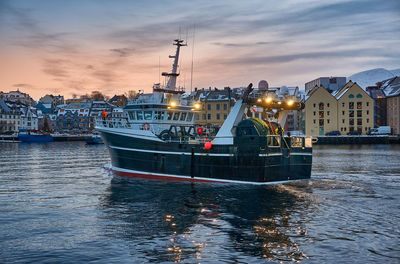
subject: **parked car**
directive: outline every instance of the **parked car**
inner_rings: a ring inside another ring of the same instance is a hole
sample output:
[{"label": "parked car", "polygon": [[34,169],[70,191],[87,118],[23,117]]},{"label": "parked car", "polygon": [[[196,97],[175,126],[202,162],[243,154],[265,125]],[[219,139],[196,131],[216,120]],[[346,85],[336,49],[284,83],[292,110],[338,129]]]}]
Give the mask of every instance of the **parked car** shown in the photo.
[{"label": "parked car", "polygon": [[328,132],[324,135],[329,136],[337,136],[342,134],[338,131],[330,131],[332,132]]},{"label": "parked car", "polygon": [[348,135],[361,135],[361,132],[359,131],[351,131],[346,134]]},{"label": "parked car", "polygon": [[369,131],[368,132],[367,134],[370,135],[389,135],[391,134],[391,130],[390,126],[379,126],[381,127],[373,128]]}]

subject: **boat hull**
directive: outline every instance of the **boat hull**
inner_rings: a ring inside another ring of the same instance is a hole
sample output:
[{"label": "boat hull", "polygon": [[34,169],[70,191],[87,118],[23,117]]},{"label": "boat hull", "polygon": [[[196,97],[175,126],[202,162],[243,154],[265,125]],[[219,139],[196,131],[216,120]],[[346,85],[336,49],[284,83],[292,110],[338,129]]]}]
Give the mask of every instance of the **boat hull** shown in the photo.
[{"label": "boat hull", "polygon": [[53,137],[50,135],[37,135],[23,134],[19,134],[18,136],[18,140],[24,142],[51,142],[53,141]]},{"label": "boat hull", "polygon": [[101,131],[104,139],[109,149],[112,163],[111,169],[118,175],[124,176],[195,181],[231,182],[244,183],[260,183],[283,182],[310,178],[311,172],[312,156],[311,149],[296,148],[290,149],[272,148],[263,152],[259,148],[246,150],[230,145],[214,145],[210,150],[206,150],[203,144],[193,144],[174,142],[162,142]]}]

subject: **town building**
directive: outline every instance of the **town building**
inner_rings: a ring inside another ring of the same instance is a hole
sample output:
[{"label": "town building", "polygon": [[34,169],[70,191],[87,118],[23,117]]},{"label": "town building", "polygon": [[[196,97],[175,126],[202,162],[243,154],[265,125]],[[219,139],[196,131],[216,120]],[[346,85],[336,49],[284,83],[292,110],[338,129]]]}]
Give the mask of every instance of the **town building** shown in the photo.
[{"label": "town building", "polygon": [[398,135],[400,134],[400,77],[399,76],[383,81],[381,88],[382,88],[386,96],[387,100],[387,125],[392,128],[392,133]]},{"label": "town building", "polygon": [[231,109],[233,106],[235,101],[231,96],[231,91],[228,87],[223,90],[213,89],[215,90],[200,90],[196,91],[195,101],[200,101],[201,105],[201,111],[195,115],[195,123],[201,125],[206,125],[220,128],[224,122],[229,114]]},{"label": "town building", "polygon": [[70,104],[58,106],[57,119],[57,130],[61,132],[85,132],[89,131],[89,127],[90,113],[91,103],[72,103]]},{"label": "town building", "polygon": [[366,134],[370,129],[374,127],[374,100],[356,83],[349,81],[345,86],[338,90],[333,93],[337,100],[338,104],[337,112],[338,126],[338,130],[342,133],[346,133],[354,131],[358,131],[363,134]]},{"label": "town building", "polygon": [[28,95],[30,94],[23,93],[18,90],[16,91],[11,91],[7,93],[3,93],[3,95],[2,95],[5,101],[16,103],[21,103],[27,106],[32,106],[36,105],[36,102]]},{"label": "town building", "polygon": [[51,109],[55,109],[56,106],[64,104],[64,96],[59,95],[57,96],[52,95],[50,94],[46,94],[46,95],[42,97],[39,99],[39,103],[40,103],[44,105],[51,105]]},{"label": "town building", "polygon": [[27,106],[29,107],[23,108],[21,108],[21,123],[19,129],[30,130],[38,130],[38,117],[37,113],[36,108]]},{"label": "town building", "polygon": [[366,88],[367,92],[374,101],[374,127],[383,126],[387,126],[387,100],[386,96],[384,92],[380,87],[381,86],[370,86]]},{"label": "town building", "polygon": [[0,134],[9,133],[14,133],[18,132],[19,127],[21,123],[21,112],[17,110],[11,110],[8,106],[3,99],[0,98]]},{"label": "town building", "polygon": [[316,86],[318,86],[316,87],[322,86],[326,89],[331,92],[335,91],[343,87],[346,83],[346,77],[321,77],[319,78],[306,83],[305,85],[305,89],[306,93],[308,92]]},{"label": "town building", "polygon": [[308,92],[305,99],[304,117],[305,119],[305,133],[308,135],[323,135],[329,132],[338,131],[342,134],[346,134],[353,131],[358,131],[365,135],[370,129],[374,127],[374,100],[356,83],[350,81],[341,88],[331,93],[326,88],[321,85],[315,87]]},{"label": "town building", "polygon": [[325,133],[338,130],[337,109],[337,100],[327,89],[320,85],[321,86],[316,86],[307,93],[305,103],[305,107],[303,111],[303,117],[305,121],[305,135],[325,135]]},{"label": "town building", "polygon": [[114,95],[108,102],[116,106],[120,107],[124,107],[126,104],[128,100],[128,98],[124,95]]}]

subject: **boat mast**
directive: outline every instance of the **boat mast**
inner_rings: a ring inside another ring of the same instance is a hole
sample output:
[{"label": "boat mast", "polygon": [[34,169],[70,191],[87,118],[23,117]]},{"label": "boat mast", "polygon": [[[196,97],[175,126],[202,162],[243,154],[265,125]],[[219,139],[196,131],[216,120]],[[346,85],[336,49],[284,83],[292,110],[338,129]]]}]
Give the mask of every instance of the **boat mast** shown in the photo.
[{"label": "boat mast", "polygon": [[177,47],[176,53],[175,56],[171,56],[170,54],[169,58],[174,58],[174,62],[172,66],[172,72],[170,73],[163,72],[162,75],[162,76],[166,76],[170,78],[169,79],[165,89],[171,91],[175,91],[176,89],[176,80],[178,75],[179,77],[178,68],[178,64],[180,51],[180,47],[183,46],[187,46],[187,44],[183,43],[184,41],[179,39],[175,39],[173,45],[176,45]]}]

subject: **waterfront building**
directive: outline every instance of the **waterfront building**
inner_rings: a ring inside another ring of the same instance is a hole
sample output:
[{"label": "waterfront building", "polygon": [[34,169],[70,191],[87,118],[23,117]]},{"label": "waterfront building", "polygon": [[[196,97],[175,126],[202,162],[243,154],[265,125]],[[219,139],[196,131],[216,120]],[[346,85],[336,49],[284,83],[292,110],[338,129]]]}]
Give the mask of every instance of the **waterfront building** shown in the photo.
[{"label": "waterfront building", "polygon": [[321,85],[315,87],[308,92],[305,99],[304,117],[305,119],[305,133],[308,135],[323,135],[329,132],[338,131],[342,134],[346,134],[352,131],[358,131],[365,135],[374,125],[374,100],[356,83],[349,81],[345,86],[331,93]]},{"label": "waterfront building", "polygon": [[305,91],[307,92],[314,88],[316,86],[322,86],[326,89],[331,93],[343,87],[346,83],[346,77],[321,77],[319,78],[306,83],[305,86]]},{"label": "waterfront building", "polygon": [[305,135],[325,135],[325,133],[338,130],[337,109],[337,101],[335,97],[324,87],[321,84],[320,86],[316,86],[308,92],[305,98],[305,107],[303,111],[303,115],[305,126]]},{"label": "waterfront building", "polygon": [[128,98],[124,95],[114,95],[108,102],[116,106],[120,107],[124,107],[126,104],[128,100]]},{"label": "waterfront building", "polygon": [[201,112],[195,115],[195,123],[201,125],[207,125],[215,127],[221,127],[230,112],[231,108],[234,104],[235,100],[231,96],[231,92],[229,86],[223,90],[213,89],[215,90],[200,90],[196,91],[195,100],[201,102]]},{"label": "waterfront building", "polygon": [[64,96],[58,95],[59,96],[55,96],[51,94],[46,94],[46,95],[40,98],[39,101],[42,105],[47,105],[47,109],[48,107],[49,109],[48,105],[52,106],[49,108],[53,109],[55,109],[56,106],[64,104]]},{"label": "waterfront building", "polygon": [[29,95],[18,90],[16,91],[11,91],[7,93],[3,93],[3,96],[4,100],[9,102],[16,103],[20,103],[28,106],[32,106],[36,105],[36,103]]},{"label": "waterfront building", "polygon": [[387,123],[392,129],[393,134],[400,135],[400,77],[398,76],[393,78],[383,81],[382,87],[381,87],[384,91],[387,98]]},{"label": "waterfront building", "polygon": [[89,116],[91,105],[90,103],[70,103],[72,104],[62,105],[58,107],[57,118],[57,130],[61,132],[87,132],[89,129],[89,122],[90,116]]},{"label": "waterfront building", "polygon": [[338,105],[337,109],[338,129],[342,134],[354,131],[358,131],[363,134],[366,134],[370,129],[374,127],[374,100],[356,83],[349,81],[345,86],[333,93],[337,100]]},{"label": "waterfront building", "polygon": [[8,106],[3,99],[0,98],[0,134],[7,133],[14,133],[18,132],[19,127],[21,123],[21,112],[17,110],[11,110]]},{"label": "waterfront building", "polygon": [[381,88],[380,86],[370,86],[366,88],[367,92],[374,101],[374,127],[383,126],[387,126],[387,100],[386,96],[384,92]]},{"label": "waterfront building", "polygon": [[32,130],[38,130],[38,120],[37,109],[33,107],[27,106],[29,107],[21,108],[21,123],[19,129]]}]

